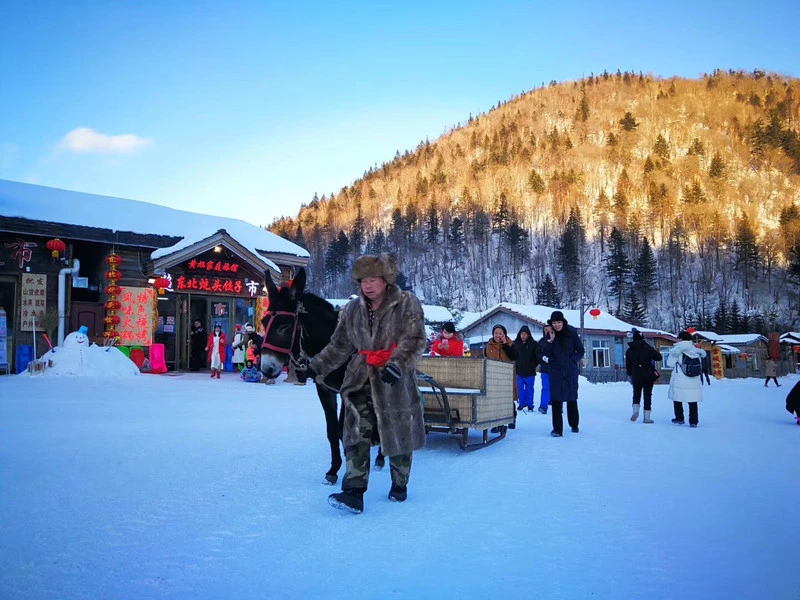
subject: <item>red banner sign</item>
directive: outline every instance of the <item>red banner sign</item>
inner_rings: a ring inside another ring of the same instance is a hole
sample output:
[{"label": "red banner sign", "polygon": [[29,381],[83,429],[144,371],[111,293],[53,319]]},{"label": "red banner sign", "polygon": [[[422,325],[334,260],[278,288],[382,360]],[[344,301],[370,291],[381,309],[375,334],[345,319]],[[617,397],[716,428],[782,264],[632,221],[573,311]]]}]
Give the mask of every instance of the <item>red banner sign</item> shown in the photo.
[{"label": "red banner sign", "polygon": [[224,272],[236,274],[240,268],[239,264],[226,261],[218,261],[210,260],[206,261],[197,259],[192,259],[187,263],[188,270],[212,272]]},{"label": "red banner sign", "polygon": [[123,287],[119,299],[121,307],[118,313],[122,320],[117,329],[120,335],[122,345],[137,345],[148,346],[152,344],[155,302],[156,295],[154,288]]}]

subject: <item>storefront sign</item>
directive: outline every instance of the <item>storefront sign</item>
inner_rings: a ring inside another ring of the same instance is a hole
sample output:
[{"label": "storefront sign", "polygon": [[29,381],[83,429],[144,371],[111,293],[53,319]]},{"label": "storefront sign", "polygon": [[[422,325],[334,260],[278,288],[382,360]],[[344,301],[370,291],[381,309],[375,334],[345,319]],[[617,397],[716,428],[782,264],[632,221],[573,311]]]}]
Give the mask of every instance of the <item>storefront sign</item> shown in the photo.
[{"label": "storefront sign", "polygon": [[246,294],[254,298],[258,293],[260,284],[246,279],[223,279],[198,275],[196,276],[180,276],[174,279],[174,291],[191,291],[206,292],[210,294],[230,294],[241,295]]},{"label": "storefront sign", "polygon": [[36,320],[36,331],[44,331],[42,324],[43,317],[47,307],[46,301],[47,283],[47,276],[38,274],[25,274],[22,278],[22,283],[21,292],[22,300],[20,313],[21,325],[21,331],[33,331],[34,319]]},{"label": "storefront sign", "polygon": [[152,344],[156,296],[154,288],[123,287],[119,299],[121,307],[118,313],[122,320],[117,327],[121,340],[120,345],[137,345],[148,346]]},{"label": "storefront sign", "polygon": [[22,238],[17,238],[16,242],[6,243],[3,245],[7,248],[12,249],[12,258],[17,260],[19,268],[22,269],[25,262],[30,262],[32,255],[32,248],[36,248],[38,244],[34,242],[25,242]]},{"label": "storefront sign", "polygon": [[241,265],[227,261],[218,261],[210,260],[206,261],[197,259],[192,259],[187,263],[188,270],[196,271],[217,272],[227,272],[235,274],[238,273]]},{"label": "storefront sign", "polygon": [[722,350],[718,346],[714,346],[711,350],[712,374],[717,379],[722,379],[724,376],[722,354]]}]

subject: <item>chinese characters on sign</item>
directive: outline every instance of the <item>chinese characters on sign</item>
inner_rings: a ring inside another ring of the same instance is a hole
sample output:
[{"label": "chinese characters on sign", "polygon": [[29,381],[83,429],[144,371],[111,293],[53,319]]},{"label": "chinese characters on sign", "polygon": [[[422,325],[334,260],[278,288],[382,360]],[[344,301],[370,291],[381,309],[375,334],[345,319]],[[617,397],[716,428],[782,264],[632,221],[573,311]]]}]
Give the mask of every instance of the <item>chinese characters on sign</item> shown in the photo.
[{"label": "chinese characters on sign", "polygon": [[33,242],[26,242],[20,238],[17,238],[17,242],[5,243],[4,247],[12,249],[12,258],[17,259],[19,268],[22,269],[25,262],[30,262],[32,255],[32,248],[37,248],[37,243]]},{"label": "chinese characters on sign", "polygon": [[122,320],[117,327],[121,340],[120,345],[137,345],[148,346],[152,344],[154,316],[155,290],[151,288],[123,287],[119,299],[121,307],[118,313]]},{"label": "chinese characters on sign", "polygon": [[724,376],[723,370],[722,351],[718,346],[714,346],[711,350],[712,374],[715,378],[720,379]]},{"label": "chinese characters on sign", "polygon": [[245,287],[242,280],[236,280],[202,277],[190,277],[180,276],[176,279],[175,286],[175,291],[186,291],[190,290],[205,291],[211,293],[219,293],[242,294]]},{"label": "chinese characters on sign", "polygon": [[34,319],[35,318],[37,331],[44,331],[42,324],[42,320],[47,307],[46,297],[47,287],[47,275],[25,274],[22,278],[22,298],[20,315],[21,321],[21,331],[33,331]]},{"label": "chinese characters on sign", "polygon": [[208,261],[193,259],[188,262],[188,269],[193,270],[223,272],[227,272],[235,274],[239,271],[240,267],[237,263],[233,263],[225,261],[216,261],[210,260]]}]

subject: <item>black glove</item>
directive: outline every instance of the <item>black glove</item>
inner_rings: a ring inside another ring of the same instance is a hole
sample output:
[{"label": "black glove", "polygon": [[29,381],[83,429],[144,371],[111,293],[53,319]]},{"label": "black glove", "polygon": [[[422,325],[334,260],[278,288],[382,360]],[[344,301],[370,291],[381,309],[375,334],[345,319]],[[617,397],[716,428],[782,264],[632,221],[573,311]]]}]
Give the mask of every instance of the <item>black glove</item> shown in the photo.
[{"label": "black glove", "polygon": [[400,378],[402,374],[396,366],[392,364],[387,364],[384,368],[382,372],[381,379],[384,383],[391,385],[395,385]]}]

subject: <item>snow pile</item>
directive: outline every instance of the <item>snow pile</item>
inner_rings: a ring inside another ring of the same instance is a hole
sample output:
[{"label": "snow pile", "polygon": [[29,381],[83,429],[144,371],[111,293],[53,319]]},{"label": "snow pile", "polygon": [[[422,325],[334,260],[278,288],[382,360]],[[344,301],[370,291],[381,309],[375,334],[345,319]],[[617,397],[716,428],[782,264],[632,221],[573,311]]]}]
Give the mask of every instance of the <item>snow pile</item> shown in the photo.
[{"label": "snow pile", "polygon": [[48,365],[45,370],[31,375],[82,376],[101,377],[110,379],[125,378],[139,375],[139,370],[135,364],[117,348],[107,348],[90,343],[89,339],[82,332],[73,332],[66,337],[62,346],[58,346],[44,354],[41,359]]}]

